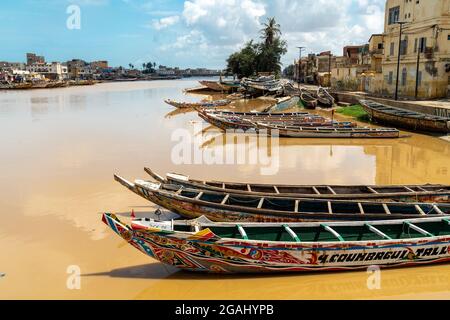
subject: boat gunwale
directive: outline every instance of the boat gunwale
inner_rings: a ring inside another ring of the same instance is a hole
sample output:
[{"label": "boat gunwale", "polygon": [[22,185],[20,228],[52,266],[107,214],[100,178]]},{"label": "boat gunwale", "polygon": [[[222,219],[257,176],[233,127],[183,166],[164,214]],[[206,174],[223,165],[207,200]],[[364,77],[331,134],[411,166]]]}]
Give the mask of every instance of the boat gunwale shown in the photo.
[{"label": "boat gunwale", "polygon": [[[373,248],[382,247],[386,249],[391,245],[396,248],[399,245],[408,244],[408,246],[415,246],[439,242],[450,242],[450,235],[443,235],[431,237],[427,236],[411,238],[395,239],[362,240],[328,241],[280,241],[245,239],[220,237],[211,230],[215,237],[214,243],[220,245],[231,245],[239,247],[249,247],[269,245],[266,249],[275,250],[277,245],[279,247],[286,246],[290,249],[309,249],[313,248],[319,251],[324,250],[332,250],[328,247],[336,247],[332,249],[338,250],[344,247],[348,250],[357,249],[364,247],[368,247]],[[283,225],[287,225],[292,228],[317,228],[322,226],[323,222],[280,223],[248,223],[244,222],[236,223],[202,223],[195,220],[181,220],[187,224],[181,224],[181,226],[197,226],[203,230],[219,227],[233,228],[240,224],[243,228],[272,228],[276,227],[283,228]],[[434,217],[432,218],[413,219],[354,222],[327,222],[326,225],[330,227],[362,227],[368,224],[374,227],[388,225],[404,225],[407,223],[417,224],[424,223],[434,223],[445,222],[445,217]],[[117,220],[120,224],[135,232],[151,233],[166,237],[184,235],[189,237],[189,241],[196,242],[211,242],[200,238],[195,239],[198,232],[170,230],[165,230],[157,228],[139,229],[135,229],[131,226],[126,225],[118,219]],[[246,246],[241,244],[253,245],[255,246]]]},{"label": "boat gunwale", "polygon": [[[204,189],[209,190],[227,193],[267,195],[283,198],[294,198],[299,195],[303,195],[301,197],[309,198],[338,199],[342,197],[351,197],[355,199],[359,199],[401,197],[406,196],[408,197],[442,195],[446,195],[450,194],[450,185],[447,191],[398,192],[384,193],[359,193],[319,194],[285,193],[251,192],[243,190],[238,190],[226,188],[222,188],[210,185],[209,183],[231,185],[242,187],[248,185],[252,188],[253,187],[269,188],[274,186],[278,188],[310,188],[314,187],[319,188],[324,188],[328,187],[332,188],[365,188],[369,187],[374,188],[385,188],[418,187],[426,187],[427,185],[391,185],[393,186],[385,185],[354,185],[350,186],[340,185],[289,185],[275,184],[271,185],[267,184],[260,184],[248,183],[250,184],[215,181],[205,181],[188,179],[188,180],[179,179],[168,173],[166,181],[167,184],[171,184],[170,181],[184,185],[182,184],[192,185],[192,188]],[[440,187],[445,185],[429,185],[431,187]]]},{"label": "boat gunwale", "polygon": [[[193,204],[202,206],[209,210],[212,209],[222,210],[236,214],[240,213],[253,214],[261,214],[262,211],[265,216],[283,217],[290,218],[299,218],[309,219],[313,216],[317,219],[323,219],[329,221],[330,216],[340,219],[353,219],[358,216],[363,217],[373,217],[390,216],[392,220],[399,219],[407,219],[406,216],[418,216],[418,213],[396,213],[392,214],[382,213],[366,213],[363,215],[360,213],[333,213],[332,215],[328,213],[308,212],[301,211],[297,212],[293,211],[285,211],[269,209],[259,209],[257,208],[211,202],[195,198],[191,198],[180,195],[173,191],[163,189],[160,183],[158,189],[151,189],[144,184],[135,182],[135,186],[144,189],[163,202],[159,197],[163,197],[167,200]],[[356,203],[382,205],[383,203],[387,205],[391,204],[403,207],[412,207],[421,203],[372,202],[368,201],[362,201],[330,200],[334,203]],[[323,199],[302,199],[309,202],[328,202]],[[201,194],[200,190],[184,189],[183,191]],[[436,212],[433,216],[450,217],[450,215],[446,214],[442,215]],[[210,191],[206,191],[210,194],[214,194],[224,196],[224,194]],[[255,198],[250,195],[238,195],[239,197],[250,198]],[[259,197],[262,199],[268,199],[281,200],[273,197]],[[440,204],[434,204],[437,206],[448,206],[450,209],[450,204],[446,205]],[[301,199],[290,199],[293,200],[303,200]],[[175,204],[178,209],[179,205]],[[139,191],[138,194],[142,196]],[[280,198],[284,200],[287,198]],[[193,215],[199,215],[195,213]]]}]

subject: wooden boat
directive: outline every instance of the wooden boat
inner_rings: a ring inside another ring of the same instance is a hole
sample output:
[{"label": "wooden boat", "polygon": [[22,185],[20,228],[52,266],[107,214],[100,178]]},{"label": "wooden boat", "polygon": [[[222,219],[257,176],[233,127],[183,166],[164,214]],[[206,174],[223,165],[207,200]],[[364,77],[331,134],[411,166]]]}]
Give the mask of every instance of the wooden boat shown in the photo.
[{"label": "wooden boat", "polygon": [[221,86],[225,88],[229,91],[235,91],[241,87],[241,81],[239,80],[229,80],[231,81],[225,80],[223,80],[219,82]]},{"label": "wooden boat", "polygon": [[199,81],[201,85],[202,85],[213,91],[221,92],[225,91],[229,91],[229,88],[227,88],[223,86],[217,81]]},{"label": "wooden boat", "polygon": [[[293,118],[274,118],[270,117],[266,118],[257,118],[227,117],[223,117],[205,112],[199,112],[198,115],[207,122],[223,130],[227,130],[231,129],[236,130],[246,130],[253,129],[260,132],[261,126],[266,126],[270,128],[291,126],[294,128],[304,128],[308,127],[311,128],[322,127],[329,128],[327,127],[340,128],[352,128],[355,124],[351,122],[338,122],[319,117],[309,117],[309,116]],[[271,129],[272,132],[275,129]]]},{"label": "wooden boat", "polygon": [[125,224],[112,214],[103,214],[102,221],[128,243],[143,253],[161,262],[184,270],[214,273],[266,273],[287,272],[338,271],[366,269],[370,266],[389,267],[406,267],[448,262],[450,258],[450,220],[442,217],[391,221],[315,223],[215,223],[203,218],[190,221],[156,221],[148,219],[133,219],[131,226]]},{"label": "wooden boat", "polygon": [[445,133],[450,133],[450,118],[431,115],[381,104],[370,100],[359,100],[360,103],[368,114],[371,119],[384,123],[391,124],[403,128],[422,131]]},{"label": "wooden boat", "polygon": [[311,120],[320,121],[324,122],[329,119],[319,115],[309,114],[307,113],[294,115],[290,116],[286,115],[268,114],[264,113],[258,114],[253,114],[235,115],[231,113],[227,112],[220,112],[219,110],[215,110],[211,111],[206,109],[202,109],[200,110],[196,110],[200,113],[204,113],[212,116],[221,118],[225,119],[252,120],[250,121],[265,120],[290,121],[299,121],[304,122],[304,120]]},{"label": "wooden boat", "polygon": [[137,179],[134,184],[116,175],[114,179],[138,195],[164,208],[187,218],[196,218],[204,216],[213,221],[266,222],[332,221],[375,220],[387,220],[415,218],[450,214],[450,204],[381,202],[373,202],[313,199],[270,197],[265,197],[253,194],[247,195],[186,188],[179,185],[163,185]]},{"label": "wooden boat", "polygon": [[376,199],[387,200],[425,202],[450,202],[450,185],[382,185],[378,186],[370,185],[296,185],[241,183],[218,181],[204,181],[192,179],[185,175],[173,173],[168,173],[165,178],[154,172],[149,168],[143,169],[154,179],[158,182],[164,184],[170,184],[183,186],[187,188],[215,191],[216,192],[231,193],[269,197],[298,198],[331,199],[351,200],[362,199],[372,200]]},{"label": "wooden boat", "polygon": [[306,109],[316,109],[317,107],[318,102],[317,99],[312,96],[305,91],[302,91],[300,97],[301,100],[303,104]]},{"label": "wooden boat", "polygon": [[300,127],[296,126],[268,125],[257,121],[256,126],[258,130],[266,130],[270,136],[273,132],[281,137],[296,138],[359,138],[370,139],[368,138],[385,139],[400,138],[400,133],[398,129],[380,128],[374,128],[336,127],[312,127],[304,126]]},{"label": "wooden boat", "polygon": [[332,108],[335,102],[335,100],[333,96],[331,96],[327,90],[321,87],[319,87],[316,93],[316,96],[318,101],[321,106],[329,108]]},{"label": "wooden boat", "polygon": [[177,108],[192,108],[190,109],[197,108],[210,108],[226,106],[230,104],[232,100],[226,100],[228,99],[222,100],[211,101],[205,102],[192,103],[182,102],[178,102],[168,99],[164,101],[168,104]]},{"label": "wooden boat", "polygon": [[252,79],[246,78],[242,79],[241,83],[244,88],[248,90],[251,89],[257,90],[265,92],[275,92],[282,91],[283,89],[283,85],[284,85],[283,81],[275,79],[275,77],[271,76],[269,77],[260,77],[256,79]]},{"label": "wooden boat", "polygon": [[271,112],[275,111],[277,112],[281,111],[297,106],[300,100],[301,99],[297,96],[289,96],[277,99],[277,103],[276,104],[269,107],[262,112]]},{"label": "wooden boat", "polygon": [[43,81],[36,81],[38,82],[33,82],[32,85],[32,89],[42,89],[47,87],[47,82]]},{"label": "wooden boat", "polygon": [[[287,118],[301,116],[305,116],[320,117],[322,116],[312,114],[307,112],[301,112],[285,113],[263,112],[238,112],[222,110],[206,110],[204,111],[210,113],[208,114],[213,114],[223,116],[228,116],[251,117],[269,117]],[[204,110],[199,110],[199,111],[203,111]]]},{"label": "wooden boat", "polygon": [[13,83],[11,87],[9,88],[12,89],[19,90],[30,89],[32,88],[33,84],[28,82],[23,82],[25,83]]}]

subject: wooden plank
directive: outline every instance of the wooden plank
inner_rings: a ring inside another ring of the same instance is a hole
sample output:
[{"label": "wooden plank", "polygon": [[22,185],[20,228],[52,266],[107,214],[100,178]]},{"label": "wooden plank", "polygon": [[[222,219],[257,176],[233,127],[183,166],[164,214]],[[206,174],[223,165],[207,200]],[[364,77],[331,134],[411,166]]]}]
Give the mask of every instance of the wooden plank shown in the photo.
[{"label": "wooden plank", "polygon": [[260,209],[262,208],[265,198],[261,198],[260,200],[257,208]]},{"label": "wooden plank", "polygon": [[391,213],[388,207],[384,202],[382,205],[384,209],[386,214],[391,215]]},{"label": "wooden plank", "polygon": [[433,205],[433,209],[439,214],[444,215],[444,213],[435,205]]},{"label": "wooden plank", "polygon": [[180,195],[184,189],[184,188],[182,185],[179,189],[179,190],[176,191],[176,195]]},{"label": "wooden plank", "polygon": [[406,221],[405,224],[412,229],[426,236],[430,237],[434,237],[434,235],[423,229],[411,223]]},{"label": "wooden plank", "polygon": [[227,204],[226,203],[228,200],[230,196],[229,194],[226,194],[224,198],[221,203],[221,205]]},{"label": "wooden plank", "polygon": [[332,205],[330,201],[327,202],[328,206],[328,212],[331,216],[333,214],[332,207]]},{"label": "wooden plank", "polygon": [[375,194],[378,194],[378,192],[372,188],[368,186],[367,189],[371,192]]},{"label": "wooden plank", "polygon": [[338,194],[329,186],[327,186],[328,190],[334,195]]},{"label": "wooden plank", "polygon": [[248,184],[247,183],[247,188],[249,192],[252,192],[251,186]]},{"label": "wooden plank", "polygon": [[321,224],[321,225],[324,229],[332,234],[341,242],[344,242],[345,241],[342,236],[333,229],[327,225],[325,224]]},{"label": "wooden plank", "polygon": [[301,241],[298,235],[287,225],[283,225],[284,228],[289,234],[293,239],[295,242],[300,243]]},{"label": "wooden plank", "polygon": [[299,206],[300,200],[295,200],[295,213],[298,213],[299,211]]},{"label": "wooden plank", "polygon": [[203,196],[204,192],[200,192],[195,198],[195,200],[198,200]]},{"label": "wooden plank", "polygon": [[278,189],[277,186],[273,186],[274,189],[277,194],[281,194],[280,193]]},{"label": "wooden plank", "polygon": [[245,231],[243,227],[241,225],[237,225],[238,230],[241,236],[244,240],[249,240],[248,236]]},{"label": "wooden plank", "polygon": [[421,214],[419,215],[421,215],[425,216],[426,214],[419,205],[415,205],[416,210]]},{"label": "wooden plank", "polygon": [[224,183],[222,183],[222,189],[226,190],[224,189],[226,189],[226,184]]},{"label": "wooden plank", "polygon": [[358,203],[359,211],[360,209],[360,214],[364,215],[365,213],[364,209],[361,203]]},{"label": "wooden plank", "polygon": [[415,193],[415,191],[410,188],[406,186],[403,187],[409,192]]},{"label": "wooden plank", "polygon": [[393,239],[378,229],[371,225],[366,223],[365,226],[369,228],[369,230],[375,233],[381,237],[384,238],[388,240],[392,240]]},{"label": "wooden plank", "polygon": [[312,186],[313,191],[318,195],[320,195],[320,193],[317,189],[316,187]]},{"label": "wooden plank", "polygon": [[427,190],[419,186],[417,188],[421,190],[422,191],[427,192]]}]

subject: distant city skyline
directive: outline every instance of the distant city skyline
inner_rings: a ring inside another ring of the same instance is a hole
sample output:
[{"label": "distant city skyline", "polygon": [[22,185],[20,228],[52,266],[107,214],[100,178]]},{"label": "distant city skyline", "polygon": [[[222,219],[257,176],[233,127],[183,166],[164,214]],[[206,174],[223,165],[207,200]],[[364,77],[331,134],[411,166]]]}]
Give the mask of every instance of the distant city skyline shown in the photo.
[{"label": "distant city skyline", "polygon": [[[108,60],[111,66],[127,66],[130,62],[138,68],[144,63],[150,62],[173,67],[222,69],[226,67],[226,58],[250,39],[259,40],[259,29],[267,17],[274,16],[281,25],[283,37],[288,42],[289,50],[282,62],[286,66],[298,57],[298,45],[306,47],[305,54],[329,50],[340,56],[345,45],[366,43],[371,34],[383,32],[385,0],[279,0],[275,1],[263,0],[101,0],[19,0],[3,3],[0,13],[0,35],[2,42],[0,61],[25,62],[27,51],[45,56],[47,61],[66,61],[74,59],[82,59],[87,61]],[[81,11],[78,17],[77,7]]]}]

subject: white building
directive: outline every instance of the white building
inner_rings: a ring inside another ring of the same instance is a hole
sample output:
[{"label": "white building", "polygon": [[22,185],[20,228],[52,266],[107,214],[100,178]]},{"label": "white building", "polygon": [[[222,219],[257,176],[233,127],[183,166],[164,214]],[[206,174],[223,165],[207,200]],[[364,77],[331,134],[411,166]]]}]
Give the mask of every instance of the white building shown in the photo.
[{"label": "white building", "polygon": [[26,70],[31,72],[32,73],[38,73],[43,75],[47,78],[53,80],[64,80],[68,78],[68,67],[58,62],[53,62],[51,63],[44,63],[34,64],[26,66]]}]

